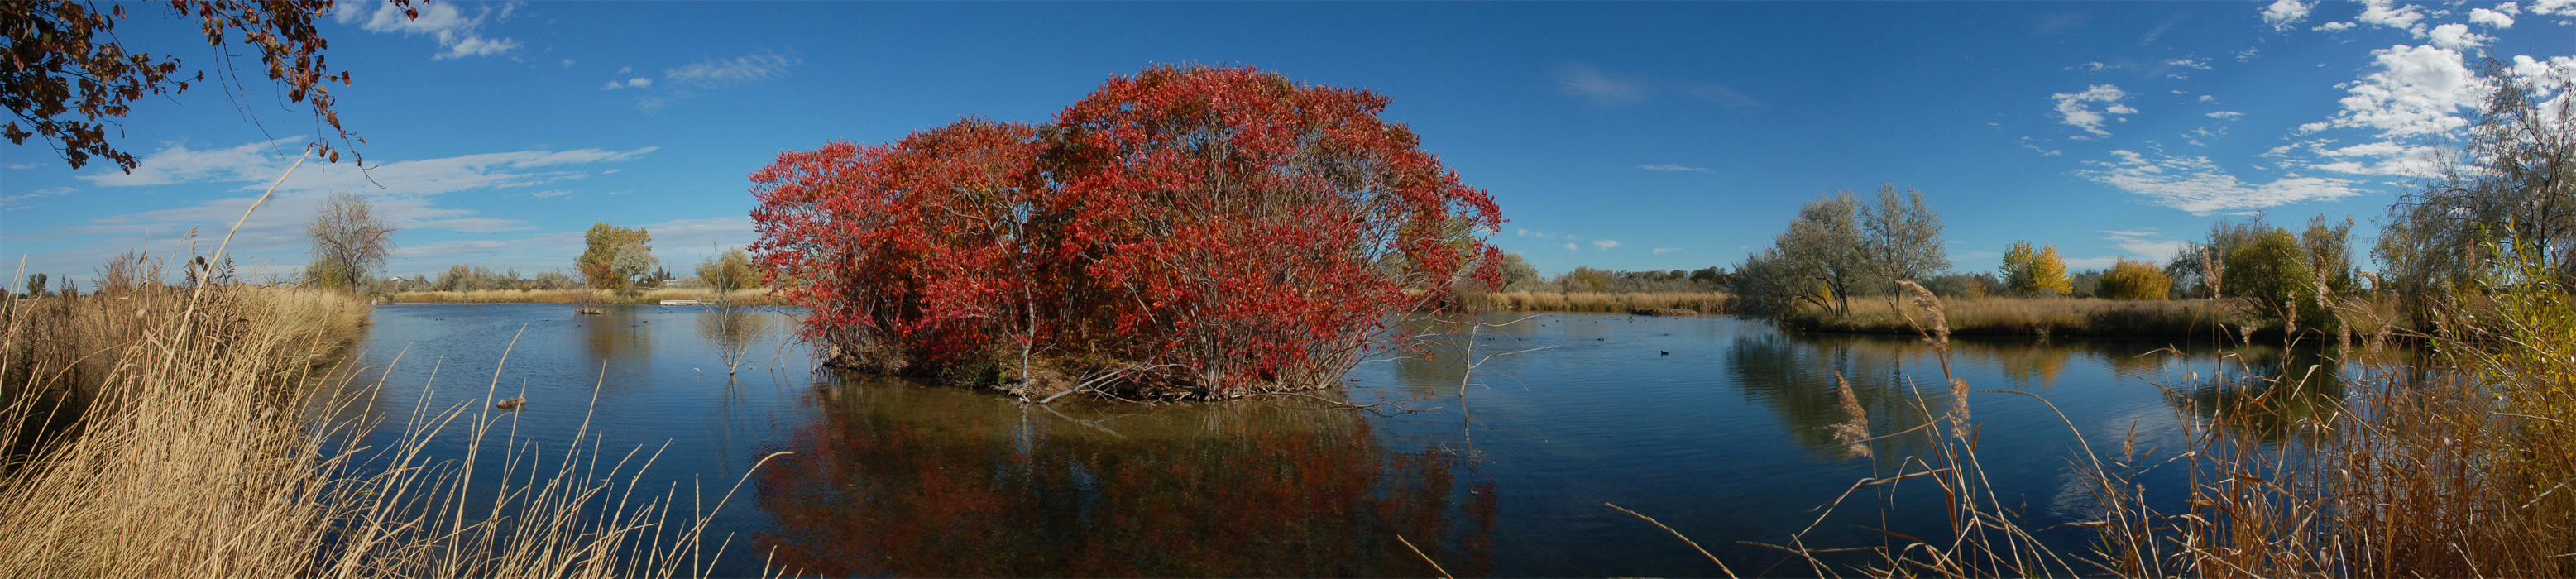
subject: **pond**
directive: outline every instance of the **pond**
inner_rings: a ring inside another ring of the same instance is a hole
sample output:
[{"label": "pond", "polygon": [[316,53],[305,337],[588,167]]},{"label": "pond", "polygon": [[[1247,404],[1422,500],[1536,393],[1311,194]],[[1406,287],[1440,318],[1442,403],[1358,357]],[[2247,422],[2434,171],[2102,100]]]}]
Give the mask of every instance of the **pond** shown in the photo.
[{"label": "pond", "polygon": [[[1834,386],[1839,372],[1868,413],[1873,437],[1906,431],[1949,404],[1940,361],[1920,338],[1785,335],[1760,322],[1728,317],[1487,314],[1473,337],[1449,336],[1427,356],[1364,363],[1332,397],[1377,410],[1350,410],[1298,398],[1150,405],[1082,400],[1033,407],[995,393],[820,371],[790,335],[795,309],[772,308],[722,315],[700,307],[608,306],[604,315],[575,315],[568,305],[516,304],[379,306],[362,355],[385,389],[365,410],[388,424],[372,435],[383,444],[420,402],[435,410],[524,395],[514,426],[519,439],[558,447],[586,424],[613,457],[638,446],[654,457],[642,487],[699,491],[710,505],[767,454],[792,451],[753,472],[715,518],[709,544],[729,538],[718,576],[756,575],[764,564],[830,575],[983,576],[1436,576],[1426,558],[1458,576],[1713,576],[1720,570],[1670,533],[1607,504],[1657,518],[1748,576],[1813,573],[1771,547],[1805,528],[1809,547],[1869,547],[1889,540],[1871,527],[1925,537],[1947,528],[1938,492],[1928,485],[1856,494],[1817,525],[1820,509],[1860,479],[1898,474],[1922,437],[1889,436],[1858,457],[1825,428],[1848,420]],[[2176,449],[2191,400],[2228,395],[2210,377],[2320,364],[2304,396],[2339,397],[2344,369],[2314,354],[2284,357],[2278,347],[2229,348],[2171,341],[1959,340],[1948,375],[1969,382],[1980,456],[1996,492],[2055,548],[2082,552],[2088,531],[2058,525],[2091,517],[2091,498],[2070,464],[2079,454],[2077,432],[2098,451]],[[462,443],[445,441],[429,452],[462,457]],[[2180,485],[2180,472],[2142,483]]]}]

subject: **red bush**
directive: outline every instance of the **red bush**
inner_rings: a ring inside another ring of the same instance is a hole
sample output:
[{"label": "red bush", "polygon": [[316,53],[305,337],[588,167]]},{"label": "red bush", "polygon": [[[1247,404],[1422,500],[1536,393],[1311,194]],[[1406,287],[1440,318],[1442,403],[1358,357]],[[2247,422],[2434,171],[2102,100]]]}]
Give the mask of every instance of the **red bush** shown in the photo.
[{"label": "red bush", "polygon": [[1049,376],[1158,394],[1230,397],[1258,391],[1329,386],[1361,358],[1396,342],[1391,323],[1406,312],[1449,302],[1449,288],[1471,279],[1496,284],[1500,254],[1473,234],[1500,228],[1500,213],[1486,192],[1464,185],[1403,126],[1378,119],[1387,99],[1367,91],[1303,85],[1252,68],[1162,67],[1111,80],[1043,127],[968,119],[879,147],[834,143],[813,151],[789,152],[752,177],[762,205],[752,214],[761,236],[753,251],[792,301],[813,308],[806,335],[833,348],[834,364],[1007,384],[1026,394],[1070,386],[1043,383]]}]

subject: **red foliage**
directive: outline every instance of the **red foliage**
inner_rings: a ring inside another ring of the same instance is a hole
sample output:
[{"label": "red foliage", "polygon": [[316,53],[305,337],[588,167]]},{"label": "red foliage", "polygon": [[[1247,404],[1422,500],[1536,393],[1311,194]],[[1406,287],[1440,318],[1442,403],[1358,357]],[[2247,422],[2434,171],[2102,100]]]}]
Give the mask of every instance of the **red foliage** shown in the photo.
[{"label": "red foliage", "polygon": [[797,303],[813,307],[807,335],[837,349],[839,364],[967,378],[1021,372],[1024,359],[1080,379],[1105,379],[1136,389],[1224,398],[1262,390],[1329,386],[1362,357],[1390,344],[1393,317],[1448,300],[1450,287],[1471,279],[1497,283],[1499,254],[1474,234],[1500,228],[1499,210],[1486,192],[1463,184],[1403,126],[1377,118],[1388,101],[1373,92],[1306,85],[1249,68],[1163,67],[1112,79],[1044,127],[968,119],[879,147],[834,143],[817,150],[785,153],[753,177],[762,206],[752,214],[761,236],[753,251]]}]

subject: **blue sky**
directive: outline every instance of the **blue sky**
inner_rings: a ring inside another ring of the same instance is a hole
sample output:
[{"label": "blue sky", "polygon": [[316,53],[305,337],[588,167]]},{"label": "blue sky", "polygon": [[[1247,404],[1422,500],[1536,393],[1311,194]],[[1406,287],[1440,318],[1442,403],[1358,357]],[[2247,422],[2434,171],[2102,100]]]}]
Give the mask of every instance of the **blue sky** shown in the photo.
[{"label": "blue sky", "polygon": [[[2511,3],[2279,2],[1971,3],[780,3],[434,2],[408,23],[361,2],[324,25],[332,66],[354,72],[356,86],[337,87],[344,124],[363,135],[373,183],[348,163],[304,166],[244,227],[234,251],[271,274],[291,274],[306,261],[300,228],[317,200],[337,190],[365,195],[402,226],[391,274],[431,273],[455,264],[567,270],[592,222],[649,227],[666,265],[678,271],[715,248],[750,242],[748,176],[782,152],[836,141],[883,142],[964,116],[1042,122],[1110,77],[1156,63],[1250,64],[1310,83],[1373,89],[1393,99],[1385,117],[1409,124],[1450,167],[1498,198],[1509,221],[1492,241],[1552,273],[1583,265],[1620,269],[1687,269],[1731,265],[1778,233],[1802,203],[1836,189],[1919,188],[1943,215],[1957,270],[1988,271],[2013,240],[2056,244],[2074,269],[2104,266],[2119,256],[2161,259],[2218,220],[2258,212],[2284,224],[2324,215],[2372,223],[2427,165],[2429,143],[2456,137],[2478,100],[2477,58],[2521,59],[2516,75],[2576,69],[2576,0]],[[73,171],[40,142],[0,148],[0,252],[25,259],[27,271],[86,278],[109,254],[144,245],[166,254],[191,226],[209,249],[316,129],[270,87],[255,83],[247,94],[203,88],[138,103],[117,143],[145,160],[132,175],[96,165]],[[214,56],[189,24],[139,4],[117,34],[134,48],[204,63]]]}]

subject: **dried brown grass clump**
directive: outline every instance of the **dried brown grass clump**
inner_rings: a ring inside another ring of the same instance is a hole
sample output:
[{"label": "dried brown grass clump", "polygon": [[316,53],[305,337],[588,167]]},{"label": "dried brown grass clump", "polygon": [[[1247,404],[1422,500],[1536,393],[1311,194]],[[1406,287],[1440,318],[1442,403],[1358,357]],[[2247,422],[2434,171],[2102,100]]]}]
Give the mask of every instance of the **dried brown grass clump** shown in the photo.
[{"label": "dried brown grass clump", "polygon": [[1687,310],[1698,313],[1725,313],[1729,295],[1721,292],[1642,292],[1622,293],[1514,291],[1497,293],[1461,294],[1461,300],[1468,306],[1479,311],[1548,311],[1626,313],[1636,310]]},{"label": "dried brown grass clump", "polygon": [[[2222,324],[2235,325],[2242,316],[2220,300],[2134,301],[2068,298],[1983,297],[1979,298],[1938,298],[1947,314],[1946,326],[1954,335],[1981,336],[2208,336]],[[1780,321],[1784,327],[1812,331],[1859,333],[1914,334],[1921,331],[1903,310],[1921,307],[1898,303],[1899,298],[1854,300],[1847,316],[1818,309],[1801,310]],[[1909,301],[1920,301],[1920,297],[1904,297]]]},{"label": "dried brown grass clump", "polygon": [[[706,570],[697,553],[704,522],[669,517],[673,503],[615,483],[651,461],[631,454],[613,461],[583,450],[587,428],[557,460],[546,460],[502,429],[505,417],[458,408],[442,412],[415,411],[396,445],[374,451],[352,444],[371,424],[325,419],[350,414],[374,388],[325,388],[346,379],[344,350],[363,320],[364,306],[342,294],[251,286],[172,287],[150,284],[82,297],[10,301],[0,313],[0,387],[0,440],[16,441],[0,468],[0,575],[64,577],[291,576],[635,576]],[[429,441],[444,434],[466,436],[471,450],[460,460],[434,460],[423,453]],[[487,437],[502,433],[500,472],[474,470]]]}]

